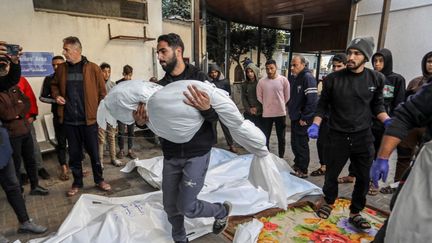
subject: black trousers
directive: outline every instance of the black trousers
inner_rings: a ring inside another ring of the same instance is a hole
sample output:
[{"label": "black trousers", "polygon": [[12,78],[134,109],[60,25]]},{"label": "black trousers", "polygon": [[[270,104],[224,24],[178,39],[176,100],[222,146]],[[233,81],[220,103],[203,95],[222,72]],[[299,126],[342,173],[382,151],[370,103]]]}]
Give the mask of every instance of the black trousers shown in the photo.
[{"label": "black trousers", "polygon": [[[373,143],[375,151],[374,155],[374,159],[375,159],[379,150],[383,135],[385,130],[384,127],[373,125],[371,130],[374,138],[374,142]],[[351,163],[350,164],[348,168],[348,172],[349,172],[348,176],[355,177]]]},{"label": "black trousers", "polygon": [[246,112],[243,113],[245,119],[247,119],[251,121],[264,133],[263,124],[263,120],[262,115],[253,115]]},{"label": "black trousers", "polygon": [[333,204],[338,196],[338,177],[346,163],[350,158],[352,170],[356,178],[350,208],[351,213],[359,213],[365,207],[366,201],[366,197],[369,187],[369,182],[370,178],[369,173],[374,156],[373,136],[371,132],[368,128],[367,130],[355,133],[348,134],[330,130],[329,135],[329,143],[327,149],[328,161],[323,189],[325,201],[329,204]]},{"label": "black trousers", "polygon": [[15,174],[19,181],[20,186],[22,187],[22,183],[20,174],[20,170],[22,159],[26,171],[30,181],[31,189],[34,189],[38,184],[37,167],[36,162],[34,156],[34,148],[33,139],[30,132],[29,133],[21,136],[15,137],[10,137],[10,141],[13,151],[12,157],[13,157],[15,169]]},{"label": "black trousers", "polygon": [[295,157],[294,160],[294,165],[303,173],[307,173],[310,160],[310,154],[308,142],[309,142],[309,138],[307,132],[307,128],[310,126],[302,126],[299,124],[299,120],[291,120],[291,146]]},{"label": "black trousers", "polygon": [[82,162],[84,158],[83,151],[83,147],[89,155],[91,160],[94,181],[97,185],[104,180],[98,150],[98,128],[97,124],[91,125],[90,126],[84,125],[69,125],[65,124],[64,126],[66,131],[67,139],[69,146],[69,165],[73,175],[74,179],[72,186],[82,188],[83,186],[83,181]]},{"label": "black trousers", "polygon": [[124,148],[124,143],[126,136],[127,138],[128,144],[128,148],[129,150],[133,148],[134,130],[135,127],[134,124],[128,125],[121,123],[123,122],[118,122],[118,145],[120,150],[123,150]]},{"label": "black trousers", "polygon": [[9,203],[13,209],[20,223],[23,223],[29,220],[29,216],[28,215],[23,197],[22,197],[20,185],[16,176],[14,164],[11,159],[10,161],[4,168],[0,169],[0,183],[7,197]]},{"label": "black trousers", "polygon": [[328,143],[329,129],[328,124],[328,120],[327,118],[323,118],[320,126],[318,139],[317,140],[317,144],[316,142],[317,147],[319,162],[322,165],[326,165],[326,161],[327,159],[325,155],[325,150],[326,152],[325,145],[326,147]]},{"label": "black trousers", "polygon": [[263,122],[264,133],[266,137],[266,145],[269,150],[269,142],[272,130],[273,124],[274,123],[276,128],[276,132],[278,141],[278,153],[280,158],[284,158],[285,148],[285,139],[286,129],[285,131],[286,125],[286,116],[282,116],[278,117],[264,117],[262,118]]},{"label": "black trousers", "polygon": [[61,166],[66,165],[66,149],[67,145],[66,140],[66,132],[63,126],[64,125],[59,122],[59,117],[55,115],[53,117],[53,123],[57,145],[56,144],[55,150],[57,155],[58,161]]}]

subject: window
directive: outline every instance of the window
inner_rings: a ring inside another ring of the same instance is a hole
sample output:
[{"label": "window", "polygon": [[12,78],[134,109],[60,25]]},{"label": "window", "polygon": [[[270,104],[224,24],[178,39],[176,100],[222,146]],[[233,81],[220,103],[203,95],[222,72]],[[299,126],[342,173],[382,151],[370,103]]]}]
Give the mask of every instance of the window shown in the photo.
[{"label": "window", "polygon": [[148,21],[147,4],[147,0],[72,0],[33,0],[34,8],[36,10],[42,11],[57,12],[87,16],[118,18],[146,22]]}]

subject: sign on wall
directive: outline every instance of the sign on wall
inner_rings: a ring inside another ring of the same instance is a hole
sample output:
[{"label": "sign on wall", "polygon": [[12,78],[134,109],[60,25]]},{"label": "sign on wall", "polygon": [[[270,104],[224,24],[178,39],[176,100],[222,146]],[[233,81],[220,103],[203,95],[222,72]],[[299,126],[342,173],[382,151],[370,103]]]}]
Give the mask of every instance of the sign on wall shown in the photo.
[{"label": "sign on wall", "polygon": [[51,64],[52,56],[53,58],[53,53],[49,52],[23,52],[23,54],[20,58],[22,76],[29,77],[44,77],[49,75],[53,73],[53,68]]}]

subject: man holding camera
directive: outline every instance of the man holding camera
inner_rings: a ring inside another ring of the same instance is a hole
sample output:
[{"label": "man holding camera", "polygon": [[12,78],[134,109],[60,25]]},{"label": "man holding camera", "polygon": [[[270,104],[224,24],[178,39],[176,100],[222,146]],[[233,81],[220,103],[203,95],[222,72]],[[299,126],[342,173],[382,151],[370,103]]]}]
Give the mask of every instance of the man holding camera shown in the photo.
[{"label": "man holding camera", "polygon": [[[0,155],[0,183],[7,197],[8,201],[13,209],[20,223],[18,232],[43,233],[47,231],[47,228],[36,224],[29,218],[23,197],[21,193],[21,189],[16,176],[14,164],[11,157],[13,152],[9,139],[9,135],[13,132],[18,132],[18,128],[27,121],[24,117],[25,113],[25,107],[29,108],[24,99],[14,99],[23,95],[16,86],[21,75],[21,69],[19,63],[19,57],[20,47],[14,51],[8,48],[6,42],[0,41]],[[31,172],[35,176],[37,182],[36,167],[35,163]],[[4,236],[0,234],[0,242],[9,242]],[[24,111],[17,114],[20,109]],[[27,141],[32,141],[31,136]]]}]

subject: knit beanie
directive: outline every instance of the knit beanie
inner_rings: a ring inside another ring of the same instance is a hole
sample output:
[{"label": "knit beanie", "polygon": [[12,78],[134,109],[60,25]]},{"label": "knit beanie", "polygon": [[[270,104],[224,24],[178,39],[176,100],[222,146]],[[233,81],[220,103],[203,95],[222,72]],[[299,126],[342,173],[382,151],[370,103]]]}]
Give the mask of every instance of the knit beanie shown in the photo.
[{"label": "knit beanie", "polygon": [[353,39],[348,46],[346,50],[348,51],[348,49],[356,49],[363,53],[366,59],[366,61],[369,61],[373,53],[374,46],[374,42],[373,37],[359,37],[354,39]]}]

